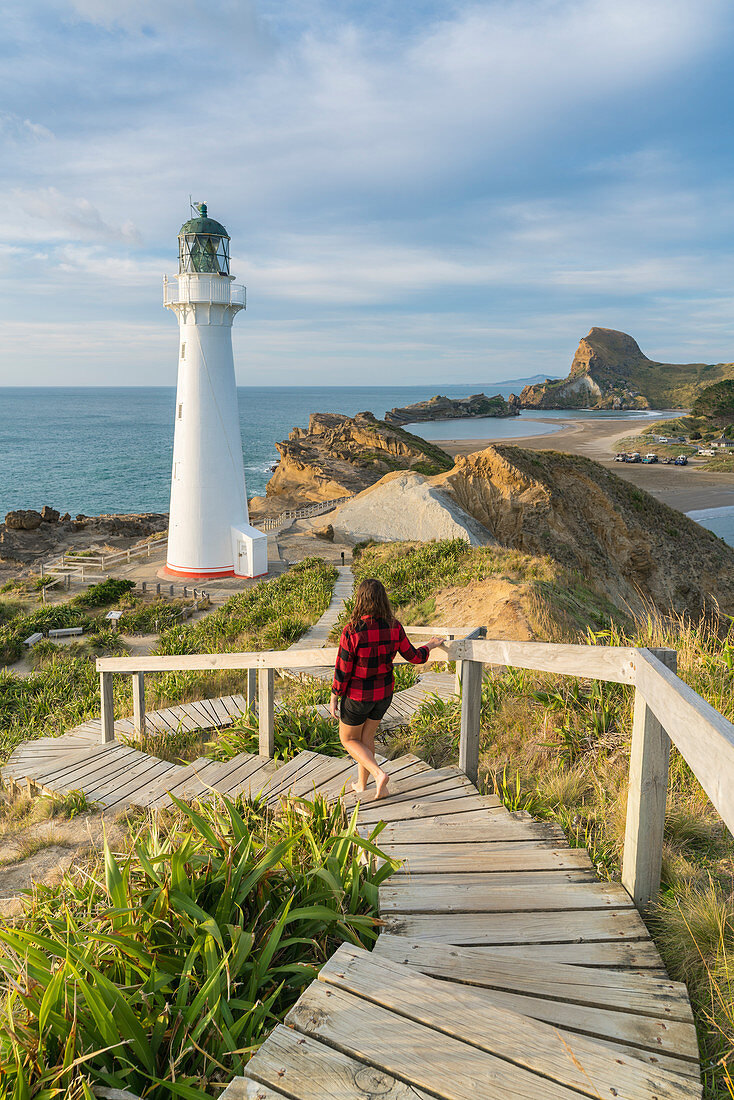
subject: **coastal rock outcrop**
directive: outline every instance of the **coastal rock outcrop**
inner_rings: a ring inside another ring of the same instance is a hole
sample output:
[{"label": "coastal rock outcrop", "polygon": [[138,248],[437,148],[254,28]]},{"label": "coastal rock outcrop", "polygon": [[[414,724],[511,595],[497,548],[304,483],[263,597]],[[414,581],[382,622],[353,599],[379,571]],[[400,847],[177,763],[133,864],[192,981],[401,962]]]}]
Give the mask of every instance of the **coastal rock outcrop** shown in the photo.
[{"label": "coastal rock outcrop", "polygon": [[357,542],[369,539],[377,541],[394,541],[407,540],[423,542],[434,540],[460,538],[472,545],[486,545],[496,542],[489,531],[445,492],[433,485],[431,479],[412,471],[390,473],[330,514],[333,533],[347,540]]},{"label": "coastal rock outcrop", "polygon": [[536,555],[547,555],[582,574],[591,585],[621,607],[627,605],[639,611],[652,603],[661,610],[701,616],[714,598],[726,613],[734,613],[734,549],[700,526],[590,459],[549,451],[531,451],[502,444],[457,459],[454,469],[430,482],[452,496],[457,503],[491,532],[500,544]]},{"label": "coastal rock outcrop", "polygon": [[[21,510],[9,513],[0,527],[0,575],[4,566],[17,571],[17,567],[32,564],[69,549],[86,549],[96,544],[122,545],[137,541],[149,535],[167,530],[169,516],[165,513],[107,514],[72,521],[68,513],[56,521],[43,522],[41,513],[31,510]],[[30,515],[30,520],[16,519]],[[21,526],[22,522],[32,526]]]},{"label": "coastal rock outcrop", "polygon": [[368,411],[352,417],[340,414],[315,413],[311,415],[308,429],[293,428],[287,440],[276,444],[281,458],[266,488],[267,499],[253,497],[251,511],[256,516],[265,514],[269,504],[281,509],[301,506],[310,501],[322,501],[360,492],[389,472],[401,469],[412,469],[429,476],[451,468],[452,459],[440,448],[400,428],[378,420]]},{"label": "coastal rock outcrop", "polygon": [[654,361],[646,356],[632,337],[620,331],[594,327],[580,342],[567,377],[527,386],[521,391],[520,404],[527,408],[589,408],[606,409],[669,408],[690,407],[702,387],[724,379],[734,378],[734,363],[708,364],[671,364]]},{"label": "coastal rock outcrop", "polygon": [[513,393],[507,401],[501,394],[487,397],[483,392],[466,398],[450,398],[441,395],[437,395],[428,400],[403,407],[394,408],[386,413],[384,418],[386,423],[402,425],[409,423],[472,417],[509,417],[521,414],[518,399]]},{"label": "coastal rock outcrop", "polygon": [[9,530],[20,531],[33,531],[37,529],[43,521],[42,514],[34,510],[15,510],[7,513],[5,517],[5,525]]}]

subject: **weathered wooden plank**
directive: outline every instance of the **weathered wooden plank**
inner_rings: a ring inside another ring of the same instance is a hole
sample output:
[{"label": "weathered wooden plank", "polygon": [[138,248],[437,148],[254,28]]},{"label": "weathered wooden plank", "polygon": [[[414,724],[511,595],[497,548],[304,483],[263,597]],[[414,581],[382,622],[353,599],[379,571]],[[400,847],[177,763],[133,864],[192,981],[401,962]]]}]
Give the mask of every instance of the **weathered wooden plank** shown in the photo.
[{"label": "weathered wooden plank", "polygon": [[381,934],[373,950],[373,954],[410,967],[430,976],[457,983],[524,994],[598,1008],[615,1009],[665,1020],[672,1019],[691,1024],[693,1017],[685,985],[641,972],[633,972],[554,963],[546,960],[541,968],[536,960],[509,957],[487,948],[453,947],[428,941],[409,940],[401,936]]},{"label": "weathered wooden plank", "polygon": [[134,732],[140,735],[145,734],[146,720],[145,675],[141,671],[132,675],[133,716],[132,723]]},{"label": "weathered wooden plank", "polygon": [[114,691],[113,676],[111,672],[100,671],[101,728],[102,742],[107,743],[114,741]]},{"label": "weathered wooden plank", "polygon": [[289,784],[288,794],[291,799],[299,797],[310,798],[317,794],[321,784],[325,784],[345,772],[346,768],[345,761],[340,758],[320,758],[314,768],[306,775]]},{"label": "weathered wooden plank", "polygon": [[472,660],[491,665],[510,666],[527,669],[631,684],[635,682],[635,661],[639,650],[630,647],[602,646],[485,640],[457,640],[450,646],[450,659]]},{"label": "weathered wooden plank", "polygon": [[[381,800],[387,807],[405,801],[433,799],[442,794],[444,800],[450,798],[471,795],[472,786],[458,778],[445,778],[437,777],[428,772],[406,780],[396,779],[388,789],[388,794]],[[344,801],[346,805],[351,807],[362,799],[358,794],[346,794]]]},{"label": "weathered wooden plank", "polygon": [[64,762],[56,764],[44,770],[39,770],[33,778],[40,785],[49,786],[58,781],[71,782],[84,778],[89,779],[102,770],[112,767],[124,768],[137,758],[135,749],[113,743],[96,747],[92,750],[68,756]]},{"label": "weathered wooden plank", "polygon": [[260,796],[265,785],[278,770],[278,765],[273,761],[268,760],[257,769],[251,772],[244,778],[240,777],[237,773],[228,777],[226,784],[218,785],[217,789],[220,793],[230,796],[244,795],[246,797]]},{"label": "weathered wooden plank", "polygon": [[187,732],[195,732],[201,728],[197,717],[193,712],[190,704],[183,704],[168,708],[166,716],[168,721],[172,721]]},{"label": "weathered wooden plank", "polygon": [[187,710],[192,719],[197,723],[197,728],[203,731],[212,728],[215,724],[210,710],[202,704],[201,700],[190,701],[186,704]]},{"label": "weathered wooden plank", "polygon": [[144,784],[162,775],[169,769],[176,769],[180,766],[146,756],[145,760],[134,763],[122,773],[117,773],[111,777],[109,773],[103,774],[90,783],[85,781],[83,788],[89,797],[106,805],[111,806],[116,804],[130,791],[137,791]]},{"label": "weathered wooden plank", "polygon": [[[428,873],[414,877],[408,872],[393,876],[388,880],[387,885],[396,887],[405,882],[414,883],[418,881],[429,886],[455,886],[460,887],[468,885],[482,886],[491,891],[496,890],[503,891],[520,887],[531,887],[541,892],[546,886],[559,886],[567,884],[598,884],[598,879],[591,866],[584,868],[574,868],[546,871],[478,872],[453,872],[455,871]],[[366,838],[370,835],[367,829],[361,829],[359,834]],[[382,831],[378,838],[378,846],[382,845]]]},{"label": "weathered wooden plank", "polygon": [[259,754],[272,759],[275,749],[274,714],[274,674],[273,669],[260,669],[258,676],[259,689],[258,702],[259,750]]},{"label": "weathered wooden plank", "polygon": [[507,813],[494,796],[477,796],[431,802],[426,800],[420,801],[402,802],[387,806],[382,805],[382,800],[378,803],[372,804],[365,802],[360,804],[359,822],[363,824],[380,821],[388,822],[402,820],[445,817],[457,814],[468,815],[472,813],[483,816],[487,813]]},{"label": "weathered wooden plank", "polygon": [[403,860],[403,874],[418,877],[423,873],[436,873],[444,869],[452,873],[459,873],[522,870],[548,870],[591,866],[588,855],[584,849],[559,848],[554,840],[517,840],[506,842],[482,842],[470,849],[464,849],[459,846],[435,844],[405,846],[383,842],[380,835],[380,847],[389,857]]},{"label": "weathered wooden plank", "polygon": [[537,912],[563,910],[621,909],[632,907],[632,901],[623,887],[613,883],[585,883],[573,885],[545,886],[541,892],[535,885],[500,888],[475,883],[426,885],[421,875],[413,879],[408,873],[394,883],[390,881],[379,889],[380,915],[400,913],[464,913]]},{"label": "weathered wooden plank", "polygon": [[651,939],[635,941],[619,941],[537,944],[473,946],[472,950],[490,952],[494,955],[510,958],[522,958],[531,961],[536,965],[542,966],[549,962],[596,968],[615,969],[654,972],[662,977],[666,976],[662,960]]},{"label": "weathered wooden plank", "polygon": [[304,993],[285,1018],[287,1024],[375,1067],[445,1100],[477,1100],[478,1096],[496,1096],[509,1100],[578,1100],[578,1093],[451,1035],[441,1032],[339,989],[315,981]]},{"label": "weathered wooden plank", "polygon": [[405,1100],[432,1100],[432,1096],[309,1036],[278,1025],[245,1068],[247,1087],[239,1091],[229,1086],[222,1095],[222,1100],[268,1100],[281,1097],[276,1087],[286,1088],[289,1100]]},{"label": "weathered wooden plank", "polygon": [[653,712],[661,722],[670,738],[679,750],[730,831],[734,831],[734,725],[725,718],[647,650],[638,650],[636,654],[637,687]]},{"label": "weathered wooden plank", "polygon": [[227,726],[231,724],[231,717],[219,698],[209,698],[206,701],[214,712],[216,717],[218,726]]},{"label": "weathered wooden plank", "polygon": [[470,780],[476,784],[478,777],[481,699],[483,667],[481,661],[471,660],[463,660],[461,664],[461,709],[459,755],[460,766]]},{"label": "weathered wooden plank", "polygon": [[[97,659],[96,666],[98,672],[123,673],[146,672],[188,671],[263,669],[302,669],[310,673],[317,668],[333,668],[337,654],[337,647],[313,649],[232,653],[206,653],[164,656],[158,655],[126,657],[102,657]],[[428,663],[455,659],[455,655],[440,646],[429,654]],[[395,660],[396,664],[407,663],[398,655]],[[591,650],[593,647],[578,647]],[[603,647],[606,653],[609,647]]]},{"label": "weathered wooden plank", "polygon": [[385,931],[415,939],[428,939],[456,945],[484,945],[507,944],[591,942],[646,939],[648,935],[646,927],[635,908],[625,910],[540,912],[504,914],[388,914],[383,918]]},{"label": "weathered wooden plank", "polygon": [[131,777],[129,781],[122,786],[109,790],[98,798],[111,809],[119,808],[129,805],[135,805],[146,808],[148,804],[148,792],[152,783],[156,781],[167,772],[171,774],[178,770],[179,766],[165,761],[157,760],[152,768],[142,770]]},{"label": "weathered wooden plank", "polygon": [[382,834],[384,842],[405,845],[407,855],[411,848],[425,844],[438,843],[449,845],[473,846],[485,842],[510,842],[514,840],[553,839],[557,842],[566,843],[563,831],[557,826],[542,822],[523,822],[506,815],[501,817],[489,817],[483,822],[470,825],[452,825],[444,819],[437,821],[408,821],[388,824]]},{"label": "weathered wooden plank", "polygon": [[[629,1100],[661,1100],[662,1096],[690,1097],[700,1095],[676,1075],[657,1071],[654,1079],[642,1069],[636,1056],[628,1057],[614,1053],[590,1039],[566,1031],[562,1035],[556,1028],[496,1005],[493,991],[437,982],[432,978],[416,974],[408,968],[344,944],[319,972],[320,982],[356,996],[435,1030],[436,1035],[447,1035],[473,1045],[486,1052],[597,1100],[601,1096],[610,1096],[610,1087]],[[691,1031],[690,1025],[668,1022],[669,1032]],[[454,1073],[463,1074],[462,1062],[454,1062]],[[659,1022],[645,1017],[644,1026],[659,1026]],[[617,1013],[634,1024],[636,1017],[631,1014]]]}]

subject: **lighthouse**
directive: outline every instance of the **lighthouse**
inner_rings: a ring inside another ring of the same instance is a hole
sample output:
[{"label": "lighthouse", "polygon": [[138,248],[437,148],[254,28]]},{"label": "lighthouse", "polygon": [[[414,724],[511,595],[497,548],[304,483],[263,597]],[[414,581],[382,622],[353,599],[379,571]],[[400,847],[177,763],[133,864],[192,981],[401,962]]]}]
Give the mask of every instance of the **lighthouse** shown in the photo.
[{"label": "lighthouse", "polygon": [[179,325],[178,372],[166,574],[192,578],[210,578],[232,576],[253,577],[267,573],[267,536],[249,524],[232,346],[233,317],[246,306],[246,287],[236,284],[230,273],[229,236],[223,225],[207,216],[206,204],[197,205],[198,216],[184,223],[178,235],[179,261],[177,277],[164,277],[164,306],[177,314]]}]

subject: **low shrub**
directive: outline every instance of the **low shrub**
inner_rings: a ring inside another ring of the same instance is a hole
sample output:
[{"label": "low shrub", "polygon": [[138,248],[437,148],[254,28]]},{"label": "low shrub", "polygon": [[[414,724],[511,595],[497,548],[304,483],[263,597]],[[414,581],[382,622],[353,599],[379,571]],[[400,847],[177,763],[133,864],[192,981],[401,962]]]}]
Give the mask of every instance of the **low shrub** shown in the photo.
[{"label": "low shrub", "polygon": [[109,577],[104,581],[91,586],[84,592],[73,598],[71,602],[73,606],[85,608],[103,607],[111,605],[135,589],[135,581]]}]

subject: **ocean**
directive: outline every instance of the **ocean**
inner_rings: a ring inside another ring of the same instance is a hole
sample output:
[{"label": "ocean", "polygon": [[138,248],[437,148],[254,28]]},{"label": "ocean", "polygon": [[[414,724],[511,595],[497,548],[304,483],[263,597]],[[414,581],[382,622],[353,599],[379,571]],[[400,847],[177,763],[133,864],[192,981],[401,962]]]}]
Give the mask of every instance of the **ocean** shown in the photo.
[{"label": "ocean", "polygon": [[[166,512],[169,505],[175,388],[60,388],[0,388],[0,519],[8,510],[52,505],[63,513],[95,515],[106,512]],[[366,410],[381,418],[387,410],[429,398],[437,389],[433,386],[362,387],[239,387],[238,392],[240,420],[248,495],[262,494],[278,456],[274,442],[285,439],[293,426],[307,427],[310,412],[325,411],[351,415]],[[504,419],[488,418],[412,425],[408,428],[427,439],[456,438],[510,438],[547,434],[560,429],[568,413],[560,410],[524,410],[520,417]],[[734,508],[693,512],[693,517],[734,545]],[[460,397],[483,390],[488,393],[517,391],[518,383],[455,385],[445,389],[447,396]],[[641,413],[576,412],[572,415],[625,419]]]},{"label": "ocean", "polygon": [[[10,509],[51,506],[74,515],[81,513],[168,511],[175,402],[175,387],[153,388],[0,388],[0,518]],[[240,420],[248,495],[262,494],[278,456],[274,442],[286,439],[293,426],[306,427],[311,412],[324,411],[349,414],[367,410],[382,418],[387,410],[431,397],[436,387],[403,386],[399,387],[239,387],[238,392]],[[490,421],[493,427],[507,432],[507,438],[530,433],[525,417]],[[482,387],[466,385],[450,387],[448,396],[466,396]],[[530,429],[539,435],[553,430],[552,425],[536,424]],[[498,392],[490,384],[486,392]]]}]

